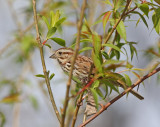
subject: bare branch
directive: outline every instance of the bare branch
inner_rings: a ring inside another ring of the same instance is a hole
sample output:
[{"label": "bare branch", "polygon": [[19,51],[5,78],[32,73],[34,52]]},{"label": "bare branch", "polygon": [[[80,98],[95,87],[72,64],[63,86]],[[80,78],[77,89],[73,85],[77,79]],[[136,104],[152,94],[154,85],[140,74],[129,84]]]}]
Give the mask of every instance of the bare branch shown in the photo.
[{"label": "bare branch", "polygon": [[118,25],[125,15],[125,13],[128,8],[128,7],[132,1],[133,0],[127,0],[127,3],[122,14],[118,20],[113,27],[107,36],[104,42],[105,43],[107,43],[114,31]]},{"label": "bare branch", "polygon": [[48,90],[51,102],[57,117],[60,123],[61,123],[61,118],[55,102],[52,91],[50,85],[50,83],[47,70],[46,68],[43,52],[43,47],[41,43],[39,31],[38,24],[37,16],[36,7],[36,0],[32,0],[33,4],[34,19],[35,23],[36,30],[37,36],[37,42],[39,46],[41,59],[43,70],[45,78],[46,83]]},{"label": "bare branch", "polygon": [[99,111],[100,112],[98,112],[93,116],[90,118],[84,123],[79,126],[79,127],[83,127],[84,126],[90,122],[98,116],[104,111],[111,105],[122,97],[136,86],[138,85],[148,78],[160,71],[160,67],[154,70],[148,74],[144,76],[131,86],[129,87],[123,92],[117,96],[105,105],[103,106],[102,107]]},{"label": "bare branch", "polygon": [[69,79],[68,79],[66,92],[64,105],[62,115],[62,122],[61,127],[64,127],[66,112],[68,106],[69,98],[69,94],[71,82],[73,70],[75,61],[78,54],[80,40],[80,36],[83,22],[84,14],[86,8],[87,0],[83,0],[83,2],[81,10],[80,19],[77,25],[77,31],[78,29],[77,34],[76,43],[75,52],[73,57],[71,66],[71,70],[69,74]]},{"label": "bare branch", "polygon": [[79,109],[81,105],[80,104],[82,101],[83,95],[84,91],[82,94],[81,93],[77,103],[76,110],[75,110],[73,118],[71,127],[74,127],[75,125],[75,124],[79,110]]}]

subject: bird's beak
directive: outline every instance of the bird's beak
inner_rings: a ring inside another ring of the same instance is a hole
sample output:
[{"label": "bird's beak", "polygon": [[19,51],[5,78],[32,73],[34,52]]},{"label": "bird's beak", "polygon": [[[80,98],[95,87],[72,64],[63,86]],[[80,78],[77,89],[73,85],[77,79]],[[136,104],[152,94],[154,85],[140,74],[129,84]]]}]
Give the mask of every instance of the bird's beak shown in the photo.
[{"label": "bird's beak", "polygon": [[53,52],[53,53],[49,58],[55,59],[56,57],[55,56],[55,52]]}]

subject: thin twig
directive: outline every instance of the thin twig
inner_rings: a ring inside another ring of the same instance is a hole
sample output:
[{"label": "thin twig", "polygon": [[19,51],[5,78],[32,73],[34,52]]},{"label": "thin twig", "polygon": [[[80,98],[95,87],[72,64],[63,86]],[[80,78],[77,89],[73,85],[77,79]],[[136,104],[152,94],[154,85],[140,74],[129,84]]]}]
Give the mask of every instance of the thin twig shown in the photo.
[{"label": "thin twig", "polygon": [[78,28],[76,42],[75,52],[72,60],[71,69],[69,75],[69,79],[68,79],[66,92],[64,105],[62,115],[62,122],[61,127],[64,127],[66,112],[68,106],[69,98],[69,94],[71,82],[73,70],[75,61],[78,54],[80,40],[80,36],[83,22],[84,14],[86,8],[87,0],[83,0],[83,2],[81,10],[80,19],[77,25],[77,30]]},{"label": "thin twig", "polygon": [[80,96],[78,100],[74,114],[71,127],[74,127],[75,125],[76,119],[77,121],[77,117],[79,110],[79,109],[81,105],[80,103],[82,102],[83,95],[84,91],[81,95],[80,93]]},{"label": "thin twig", "polygon": [[118,20],[113,27],[107,36],[104,42],[104,44],[106,44],[110,38],[112,34],[118,25],[125,15],[125,13],[127,9],[130,4],[131,1],[132,3],[132,0],[127,0],[127,3],[122,14]]},{"label": "thin twig", "polygon": [[[134,7],[134,8],[126,12],[123,17],[123,22],[125,20],[125,16],[126,16],[130,13],[134,11],[136,8],[137,10],[137,6]],[[118,32],[116,30],[115,36],[112,43],[113,45],[115,43]],[[113,49],[114,48],[110,48],[108,52],[108,56],[110,54]],[[131,0],[130,5],[129,3],[128,8],[130,8],[132,0]]]},{"label": "thin twig", "polygon": [[[22,89],[22,85],[24,81],[24,79],[30,65],[28,64],[28,60],[24,65],[22,70],[19,76],[19,78],[16,84],[16,87],[17,93],[21,93]],[[12,127],[19,127],[20,117],[20,112],[21,104],[23,103],[16,103],[14,104],[13,113],[13,123]],[[29,55],[30,57],[31,52]],[[21,98],[21,96],[18,97]]]},{"label": "thin twig", "polygon": [[84,123],[79,126],[80,127],[82,127],[90,122],[98,116],[110,106],[115,102],[118,100],[131,90],[138,85],[148,78],[160,71],[160,67],[154,70],[148,74],[139,79],[138,81],[131,86],[129,87],[123,92],[117,96],[105,105],[103,106],[102,107],[99,111],[100,112],[98,112],[93,116],[90,118]]},{"label": "thin twig", "polygon": [[[84,124],[87,118],[87,113],[84,113],[83,120],[83,122]],[[84,125],[83,127],[85,127]]]},{"label": "thin twig", "polygon": [[41,59],[43,70],[45,78],[46,83],[48,90],[48,91],[50,98],[51,102],[57,117],[60,123],[61,123],[61,118],[55,102],[52,91],[50,85],[50,83],[47,70],[46,68],[43,52],[43,47],[41,43],[39,31],[37,18],[36,5],[36,0],[32,0],[33,4],[34,19],[35,23],[36,30],[37,36],[37,42],[39,46]]},{"label": "thin twig", "polygon": [[137,9],[137,6],[134,7],[134,8],[125,13],[125,16],[132,12],[136,9]]},{"label": "thin twig", "polygon": [[[17,42],[18,42],[19,38],[16,38],[14,39],[9,42],[8,43],[7,45],[0,50],[0,56],[13,44]],[[19,37],[23,38],[21,37],[24,36],[26,33],[28,31],[33,27],[34,23],[31,23],[30,25],[26,27],[27,28],[23,30],[19,35]]]}]

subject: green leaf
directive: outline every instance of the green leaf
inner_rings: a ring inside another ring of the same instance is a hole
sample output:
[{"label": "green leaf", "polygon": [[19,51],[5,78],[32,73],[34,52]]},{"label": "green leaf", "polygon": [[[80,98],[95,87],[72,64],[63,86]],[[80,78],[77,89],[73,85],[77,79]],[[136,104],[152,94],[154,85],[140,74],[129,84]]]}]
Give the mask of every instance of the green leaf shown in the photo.
[{"label": "green leaf", "polygon": [[159,17],[157,13],[154,13],[152,16],[152,21],[154,25],[154,27],[157,33],[159,34],[160,32],[160,15]]},{"label": "green leaf", "polygon": [[52,73],[49,78],[51,80],[55,75],[56,74]]},{"label": "green leaf", "polygon": [[160,19],[156,27],[155,28],[156,31],[159,35],[160,31]]},{"label": "green leaf", "polygon": [[53,27],[54,27],[54,23],[53,25],[54,22],[54,18],[55,14],[53,11],[50,11],[50,26]]},{"label": "green leaf", "polygon": [[[92,42],[92,40],[90,39],[83,39],[79,42],[81,43]],[[70,46],[68,47],[73,49],[74,49],[74,48],[76,44],[75,42]]]},{"label": "green leaf", "polygon": [[94,49],[96,55],[98,55],[101,49],[101,37],[96,33],[97,34],[93,34],[92,36]]},{"label": "green leaf", "polygon": [[33,109],[38,109],[38,105],[39,107],[38,102],[37,100],[34,96],[30,95],[29,98],[31,102],[33,107],[35,108]]},{"label": "green leaf", "polygon": [[86,30],[90,36],[92,34],[92,30],[91,30],[89,25],[86,19],[84,17],[84,22],[86,29]]},{"label": "green leaf", "polygon": [[79,54],[87,50],[92,50],[94,48],[90,47],[86,47],[82,48],[79,52]]},{"label": "green leaf", "polygon": [[127,87],[128,86],[131,86],[132,84],[132,82],[130,78],[127,74],[124,74],[126,82]]},{"label": "green leaf", "polygon": [[115,50],[114,49],[114,53],[115,55],[117,60],[121,59],[120,58],[120,52],[119,52]]},{"label": "green leaf", "polygon": [[67,19],[64,17],[60,19],[56,22],[55,27],[58,27]]},{"label": "green leaf", "polygon": [[128,60],[128,54],[126,48],[123,47],[124,50],[127,57],[127,62]]},{"label": "green leaf", "polygon": [[144,13],[148,18],[149,8],[148,4],[144,3],[145,4],[141,4],[140,9],[143,13],[144,11]]},{"label": "green leaf", "polygon": [[55,14],[53,13],[55,12],[51,11],[51,27],[55,27],[56,22],[59,20],[60,16],[59,10],[57,10]]},{"label": "green leaf", "polygon": [[111,2],[109,0],[105,0],[104,2],[109,5],[112,6]]},{"label": "green leaf", "polygon": [[91,25],[94,26],[102,22],[102,20],[98,20],[96,21]]},{"label": "green leaf", "polygon": [[64,40],[60,38],[49,38],[54,41],[58,44],[65,47],[65,40]]},{"label": "green leaf", "polygon": [[45,16],[42,16],[43,21],[46,23],[48,30],[49,30],[51,26],[50,26],[49,22]]},{"label": "green leaf", "polygon": [[119,47],[116,46],[112,44],[103,44],[103,46],[111,47],[112,48],[118,51],[123,53],[124,54]]},{"label": "green leaf", "polygon": [[104,99],[105,98],[102,92],[99,88],[96,88],[96,91],[100,97]]},{"label": "green leaf", "polygon": [[0,121],[0,127],[4,127],[4,125],[6,121],[5,115],[1,112],[0,113],[0,119],[1,123]]},{"label": "green leaf", "polygon": [[103,28],[105,34],[105,31],[106,25],[112,12],[111,11],[107,11],[109,12],[106,12],[104,16],[102,22],[103,20]]},{"label": "green leaf", "polygon": [[104,84],[106,95],[105,93],[104,99],[107,97],[108,93],[108,86]]},{"label": "green leaf", "polygon": [[107,61],[109,59],[109,55],[104,51],[102,51],[102,54],[105,58]]},{"label": "green leaf", "polygon": [[123,6],[123,3],[126,1],[122,0],[115,0],[113,1],[114,5],[114,10],[116,10]]},{"label": "green leaf", "polygon": [[46,44],[44,45],[51,49],[51,46],[48,44]]},{"label": "green leaf", "polygon": [[92,89],[93,87],[94,89],[98,87],[99,87],[100,82],[98,81],[100,80],[96,80],[92,85]]},{"label": "green leaf", "polygon": [[134,12],[129,12],[131,13],[138,14],[141,18],[144,23],[147,27],[148,29],[148,25],[144,17],[143,16],[143,15],[136,11],[132,11]]},{"label": "green leaf", "polygon": [[28,56],[31,51],[33,50],[35,45],[36,45],[35,40],[35,38],[34,40],[32,35],[26,35],[22,37],[21,40],[20,47],[23,52],[23,58],[22,56],[23,60],[26,56]]},{"label": "green leaf", "polygon": [[155,12],[152,16],[152,21],[154,25],[154,27],[156,27],[158,23],[159,19],[156,15]]},{"label": "green leaf", "polygon": [[129,46],[130,46],[131,58],[132,61],[133,57],[134,53],[135,53],[137,58],[138,58],[137,51],[135,47],[134,48],[133,44],[130,43]]},{"label": "green leaf", "polygon": [[34,76],[44,78],[46,77],[42,74],[38,74]]},{"label": "green leaf", "polygon": [[105,85],[109,86],[109,87],[118,93],[119,93],[119,90],[115,87],[114,82],[113,84],[110,80],[106,79],[105,79],[101,82],[105,83]]},{"label": "green leaf", "polygon": [[80,42],[92,42],[92,40],[90,39],[81,39]]},{"label": "green leaf", "polygon": [[53,28],[50,28],[47,34],[47,37],[45,38],[49,39],[54,35],[57,29],[56,27],[51,27]]},{"label": "green leaf", "polygon": [[112,64],[123,63],[124,61],[117,60],[111,59],[109,60],[108,60],[104,63],[107,64]]},{"label": "green leaf", "polygon": [[100,57],[99,59],[99,57],[95,55],[94,51],[92,49],[92,59],[97,70],[102,73],[103,71],[102,66],[102,62]]},{"label": "green leaf", "polygon": [[90,88],[91,91],[96,105],[97,110],[98,108],[98,98],[96,90],[94,88]]},{"label": "green leaf", "polygon": [[123,22],[124,21],[120,21],[120,22],[116,28],[117,31],[124,40],[126,40],[126,31],[125,26]]}]

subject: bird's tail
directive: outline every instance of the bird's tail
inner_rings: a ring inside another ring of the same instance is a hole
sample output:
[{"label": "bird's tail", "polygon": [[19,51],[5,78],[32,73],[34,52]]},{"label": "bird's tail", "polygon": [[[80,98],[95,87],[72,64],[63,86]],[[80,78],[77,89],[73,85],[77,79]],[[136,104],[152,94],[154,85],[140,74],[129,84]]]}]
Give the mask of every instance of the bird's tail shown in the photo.
[{"label": "bird's tail", "polygon": [[86,115],[89,116],[95,114],[97,111],[96,104],[94,98],[90,89],[88,89],[88,94],[87,103],[85,111]]}]

